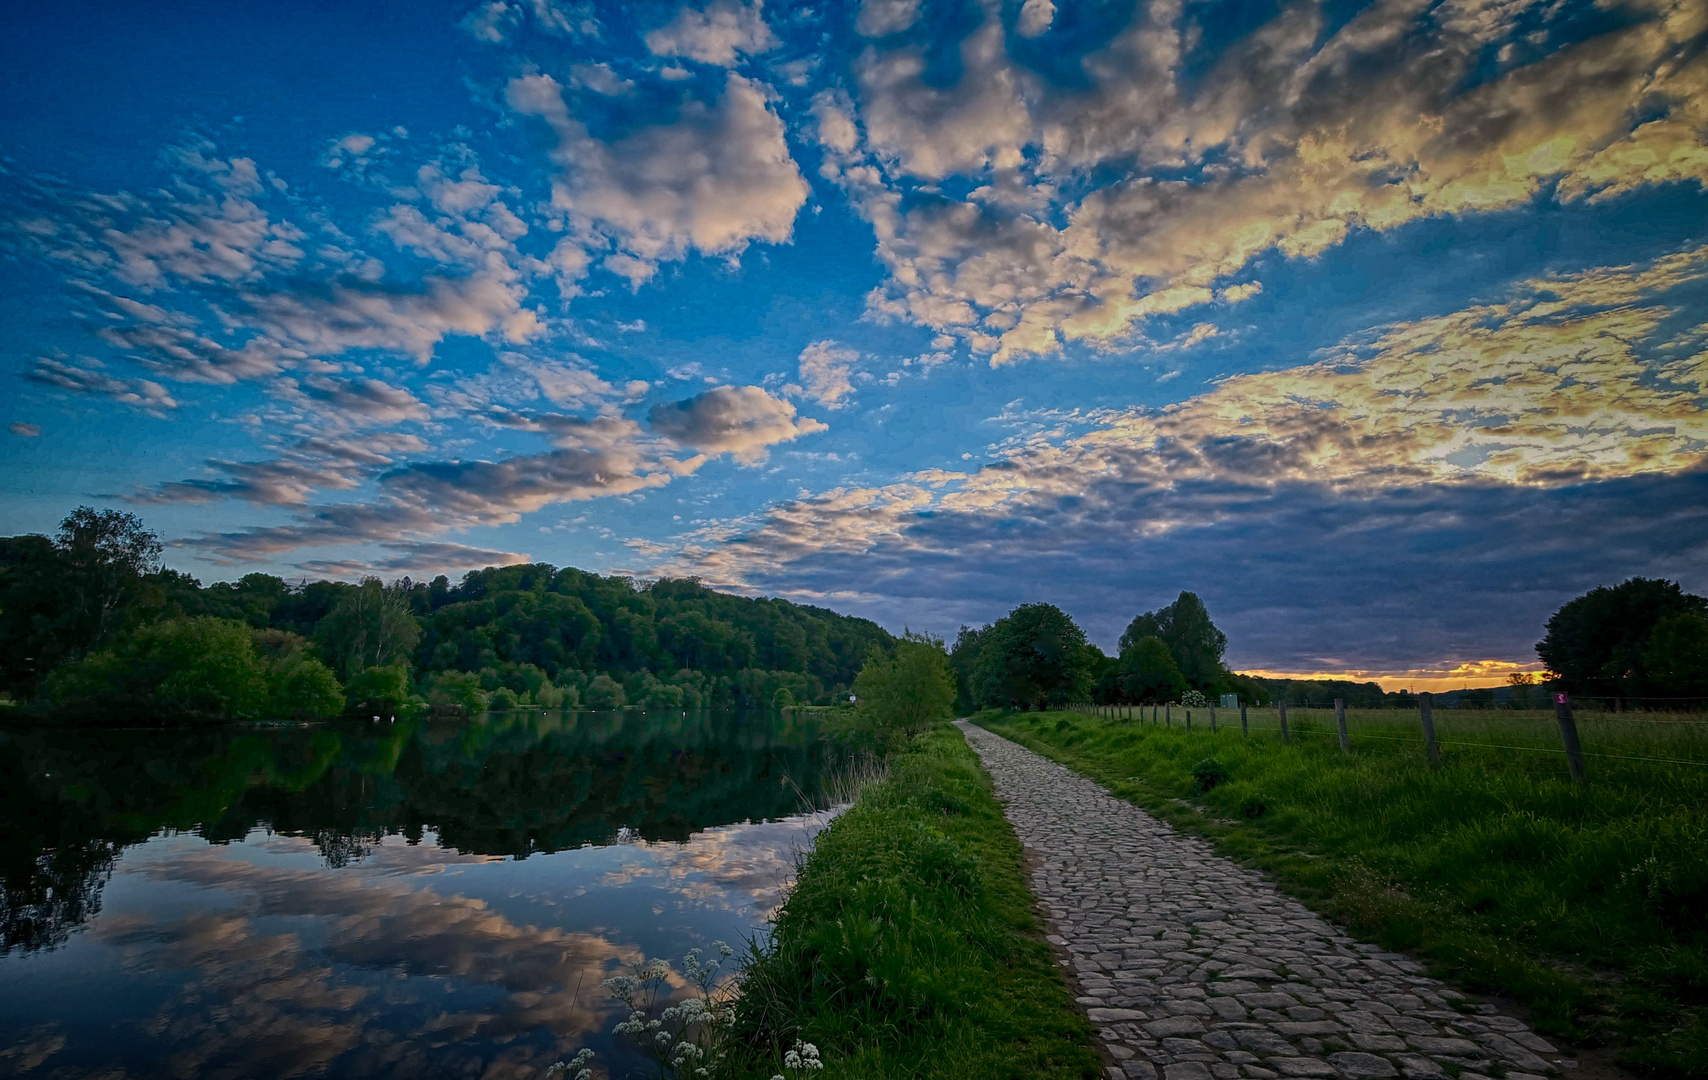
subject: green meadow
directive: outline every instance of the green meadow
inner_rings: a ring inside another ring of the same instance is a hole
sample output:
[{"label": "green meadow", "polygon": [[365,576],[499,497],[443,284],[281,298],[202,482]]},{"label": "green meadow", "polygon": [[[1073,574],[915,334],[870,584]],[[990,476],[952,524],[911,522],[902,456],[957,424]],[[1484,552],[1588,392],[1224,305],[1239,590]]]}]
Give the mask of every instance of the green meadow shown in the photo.
[{"label": "green meadow", "polygon": [[1658,714],[1583,714],[1578,717],[1590,783],[1572,783],[1551,712],[1438,710],[1434,718],[1444,760],[1430,765],[1416,712],[1396,710],[1348,713],[1351,753],[1341,751],[1332,710],[1290,708],[1290,742],[1283,744],[1275,710],[1252,708],[1243,733],[1238,710],[1219,710],[1214,732],[1206,710],[1193,710],[1191,731],[1178,705],[1167,720],[1135,707],[1112,716],[1094,711],[982,712],[979,723],[1082,773],[1183,828],[1210,837],[1224,853],[1262,868],[1309,904],[1389,948],[1407,950],[1427,960],[1434,973],[1471,990],[1514,999],[1531,1008],[1537,1028],[1581,1045],[1613,1047],[1621,1063],[1649,1076],[1708,1076],[1708,717]]}]

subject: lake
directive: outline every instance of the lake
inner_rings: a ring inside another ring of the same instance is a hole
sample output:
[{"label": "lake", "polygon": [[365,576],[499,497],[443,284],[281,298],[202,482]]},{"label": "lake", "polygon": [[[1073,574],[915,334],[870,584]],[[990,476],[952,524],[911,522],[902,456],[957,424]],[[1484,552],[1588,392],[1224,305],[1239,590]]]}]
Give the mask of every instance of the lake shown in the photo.
[{"label": "lake", "polygon": [[721,939],[741,949],[781,901],[796,862],[829,815],[810,813],[837,753],[810,724],[776,715],[619,713],[505,714],[470,723],[342,723],[281,729],[0,731],[0,1075],[64,1078],[193,1077],[542,1077],[548,1064],[590,1045],[619,1077],[642,1061],[609,1034],[618,1019],[600,981],[647,956],[672,958]]}]

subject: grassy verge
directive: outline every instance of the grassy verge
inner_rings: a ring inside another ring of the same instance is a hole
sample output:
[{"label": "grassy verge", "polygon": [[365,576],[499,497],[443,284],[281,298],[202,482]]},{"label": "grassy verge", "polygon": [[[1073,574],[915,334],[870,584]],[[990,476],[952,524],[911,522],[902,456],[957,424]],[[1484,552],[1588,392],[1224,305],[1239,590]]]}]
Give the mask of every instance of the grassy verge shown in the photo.
[{"label": "grassy verge", "polygon": [[[1512,997],[1529,1005],[1540,1028],[1585,1044],[1618,1046],[1621,1063],[1655,1077],[1708,1076],[1708,768],[1695,764],[1591,758],[1591,787],[1570,784],[1561,757],[1510,750],[1521,742],[1519,731],[1443,731],[1445,763],[1430,767],[1412,717],[1389,713],[1354,718],[1352,754],[1340,752],[1330,717],[1293,712],[1295,738],[1282,746],[1277,731],[1232,729],[1183,731],[1178,708],[1171,728],[1078,713],[980,714],[980,724],[1068,766],[1189,831],[1210,837],[1228,854],[1262,866],[1305,902],[1383,943],[1428,959],[1435,972],[1473,990]],[[1655,757],[1655,733],[1640,728],[1625,748],[1616,733],[1596,736],[1600,753]],[[1206,791],[1194,774],[1208,758],[1225,778]],[[1672,752],[1697,738],[1672,732]],[[1469,746],[1476,741],[1505,744],[1509,750]],[[1546,731],[1531,732],[1540,747]]]},{"label": "grassy verge", "polygon": [[980,766],[958,731],[945,725],[919,736],[889,760],[887,779],[866,785],[856,803],[819,836],[776,923],[770,947],[746,970],[732,1043],[750,1048],[751,1060],[733,1073],[765,1077],[796,1038],[818,1045],[825,1063],[821,1079],[918,1077],[936,1079],[1093,1078],[1101,1074],[1088,1023],[1073,1002],[1034,915],[1019,848]]}]

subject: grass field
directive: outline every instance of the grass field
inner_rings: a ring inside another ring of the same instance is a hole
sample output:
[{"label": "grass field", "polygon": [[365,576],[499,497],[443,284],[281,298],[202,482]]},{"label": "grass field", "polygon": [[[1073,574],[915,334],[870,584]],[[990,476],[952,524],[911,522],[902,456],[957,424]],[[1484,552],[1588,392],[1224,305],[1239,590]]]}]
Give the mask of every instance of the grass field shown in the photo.
[{"label": "grass field", "polygon": [[[1439,711],[1434,715],[1445,762],[1429,765],[1416,713],[1394,711],[1350,712],[1351,754],[1341,752],[1332,711],[1289,708],[1290,744],[1282,745],[1274,710],[1250,710],[1250,734],[1241,734],[1238,711],[1218,710],[1218,732],[1208,730],[1208,712],[1195,709],[1190,733],[1177,706],[1172,726],[1072,712],[979,715],[978,722],[1081,772],[1183,827],[1215,839],[1225,853],[1261,865],[1308,903],[1392,948],[1408,950],[1431,961],[1434,973],[1481,992],[1510,996],[1529,1004],[1539,1027],[1582,1043],[1617,1046],[1622,1064],[1651,1076],[1708,1076],[1708,727],[1701,717],[1590,714],[1579,718],[1590,784],[1572,784],[1551,713]],[[1207,791],[1194,771],[1225,777]]]},{"label": "grass field", "polygon": [[743,981],[732,1044],[747,1047],[752,1059],[731,1074],[770,1077],[783,1051],[798,1038],[819,1046],[825,1065],[821,1080],[917,1078],[972,1080],[1095,1078],[1101,1071],[1088,1023],[1075,1005],[1041,933],[1026,884],[1020,848],[991,792],[991,785],[959,732],[945,725],[920,736],[889,760],[887,779],[866,785],[855,804],[819,836],[775,925],[770,945],[749,967]]}]

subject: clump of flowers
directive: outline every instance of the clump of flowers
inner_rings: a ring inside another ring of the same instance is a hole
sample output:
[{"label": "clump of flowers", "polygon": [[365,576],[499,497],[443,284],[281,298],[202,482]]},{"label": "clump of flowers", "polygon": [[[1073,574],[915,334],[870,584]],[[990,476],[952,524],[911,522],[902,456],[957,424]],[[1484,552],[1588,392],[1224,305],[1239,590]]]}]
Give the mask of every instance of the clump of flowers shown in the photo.
[{"label": "clump of flowers", "polygon": [[1199,690],[1188,690],[1182,695],[1180,704],[1188,708],[1207,708],[1210,700]]},{"label": "clump of flowers", "polygon": [[[614,1027],[615,1034],[632,1039],[657,1065],[660,1077],[668,1079],[711,1076],[721,1060],[728,1029],[734,1018],[732,979],[721,978],[723,965],[734,951],[720,940],[713,945],[719,956],[708,959],[700,948],[691,949],[684,957],[681,972],[691,991],[688,997],[659,1009],[661,1003],[669,1002],[672,965],[660,958],[645,959],[625,973],[604,980],[603,984],[616,1001],[628,1009],[628,1016]],[[592,1050],[582,1049],[570,1061],[555,1063],[546,1073],[551,1080],[591,1080]]]},{"label": "clump of flowers", "polygon": [[770,1080],[796,1080],[808,1076],[824,1067],[817,1048],[814,1044],[797,1040],[792,1049],[786,1052],[783,1059],[784,1074],[775,1074]]}]

